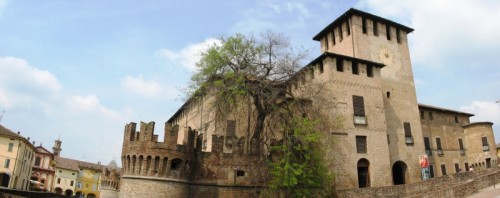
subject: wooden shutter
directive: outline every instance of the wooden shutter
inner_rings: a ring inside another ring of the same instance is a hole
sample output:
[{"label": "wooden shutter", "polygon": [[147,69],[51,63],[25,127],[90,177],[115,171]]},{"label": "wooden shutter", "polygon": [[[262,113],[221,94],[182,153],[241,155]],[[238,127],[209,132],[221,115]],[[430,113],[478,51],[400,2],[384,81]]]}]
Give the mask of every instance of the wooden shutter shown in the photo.
[{"label": "wooden shutter", "polygon": [[487,146],[488,144],[487,137],[482,137],[482,144],[483,146]]},{"label": "wooden shutter", "polygon": [[227,128],[226,135],[229,139],[230,136],[231,138],[234,137],[235,133],[235,124],[236,126],[235,120],[227,120]]},{"label": "wooden shutter", "polygon": [[424,142],[425,148],[426,150],[430,150],[431,149],[430,146],[430,142],[428,137],[424,137]]},{"label": "wooden shutter", "polygon": [[406,122],[405,121],[404,126],[405,137],[409,137],[413,136],[411,134],[411,127],[410,123]]},{"label": "wooden shutter", "polygon": [[356,136],[356,141],[357,153],[367,153],[366,136]]},{"label": "wooden shutter", "polygon": [[353,100],[354,116],[365,116],[364,101],[363,97],[361,96],[353,96]]},{"label": "wooden shutter", "polygon": [[437,149],[443,149],[441,147],[441,143],[440,138],[436,138],[436,141]]}]

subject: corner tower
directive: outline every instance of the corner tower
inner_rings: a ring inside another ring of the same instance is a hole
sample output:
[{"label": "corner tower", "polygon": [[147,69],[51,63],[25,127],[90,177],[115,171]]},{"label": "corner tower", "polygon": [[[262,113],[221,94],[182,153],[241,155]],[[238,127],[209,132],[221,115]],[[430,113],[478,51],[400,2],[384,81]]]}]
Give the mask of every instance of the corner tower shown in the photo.
[{"label": "corner tower", "polygon": [[418,163],[419,155],[425,154],[417,100],[409,52],[407,34],[411,33],[413,29],[381,17],[351,8],[330,24],[312,39],[321,42],[321,52],[331,52],[384,64],[385,66],[380,73],[382,80],[382,91],[380,95],[383,99],[389,149],[391,171],[394,184],[412,183],[420,180],[420,168]]}]

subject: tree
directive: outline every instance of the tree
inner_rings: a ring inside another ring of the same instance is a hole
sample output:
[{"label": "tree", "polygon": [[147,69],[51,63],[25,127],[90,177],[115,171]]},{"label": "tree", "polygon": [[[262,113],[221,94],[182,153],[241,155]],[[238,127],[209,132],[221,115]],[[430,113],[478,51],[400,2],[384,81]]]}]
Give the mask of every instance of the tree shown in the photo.
[{"label": "tree", "polygon": [[261,40],[239,34],[234,36],[221,38],[222,44],[210,47],[206,52],[202,53],[202,58],[197,64],[199,71],[192,77],[194,96],[202,96],[210,92],[215,94],[215,101],[214,106],[223,114],[237,105],[238,100],[247,98],[252,101],[253,105],[257,112],[257,116],[252,139],[262,142],[262,135],[266,118],[278,109],[283,105],[288,94],[287,91],[286,81],[290,79],[301,66],[302,61],[306,56],[306,52],[302,51],[295,53],[293,49],[289,47],[289,43],[283,36],[270,32],[261,35]]},{"label": "tree", "polygon": [[[311,98],[316,98],[323,85],[310,86],[297,97],[291,89],[291,84],[308,71],[302,71],[303,60],[307,55],[306,51],[293,49],[282,35],[270,32],[266,32],[258,39],[240,34],[221,38],[221,44],[212,46],[204,52],[197,65],[200,70],[192,76],[192,98],[202,98],[208,95],[213,98],[213,105],[221,116],[237,108],[241,101],[249,101],[256,113],[251,139],[256,142],[270,144],[269,139],[265,140],[263,135],[281,138],[281,144],[269,147],[268,152],[277,152],[282,158],[270,160],[269,172],[273,179],[269,183],[271,188],[285,191],[286,196],[306,196],[311,188],[320,188],[328,184],[328,172],[323,164],[322,156],[318,147],[319,135],[317,128],[324,124],[319,111],[311,110]],[[266,119],[271,119],[280,125],[278,130],[265,130]],[[267,155],[261,148],[248,153]],[[315,111],[314,116],[307,114]],[[264,134],[264,132],[272,133],[273,132],[278,134]]]}]

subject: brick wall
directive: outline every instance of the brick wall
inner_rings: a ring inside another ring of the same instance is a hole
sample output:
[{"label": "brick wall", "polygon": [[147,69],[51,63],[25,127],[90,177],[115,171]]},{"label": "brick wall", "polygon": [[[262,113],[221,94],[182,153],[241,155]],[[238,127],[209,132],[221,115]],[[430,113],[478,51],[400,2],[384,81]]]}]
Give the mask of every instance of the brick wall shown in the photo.
[{"label": "brick wall", "polygon": [[443,197],[465,197],[470,195],[479,191],[479,190],[500,182],[500,169],[494,167],[493,169],[455,174],[415,183],[403,185],[357,189],[350,189],[338,190],[337,193],[338,197],[422,197],[426,198]]}]

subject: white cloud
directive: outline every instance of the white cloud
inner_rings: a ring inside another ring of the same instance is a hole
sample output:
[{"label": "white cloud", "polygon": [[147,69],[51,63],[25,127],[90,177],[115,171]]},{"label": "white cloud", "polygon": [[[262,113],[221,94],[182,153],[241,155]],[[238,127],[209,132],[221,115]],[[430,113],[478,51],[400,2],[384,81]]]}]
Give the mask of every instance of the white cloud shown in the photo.
[{"label": "white cloud", "polygon": [[177,52],[167,49],[161,49],[156,53],[168,60],[172,63],[174,67],[180,65],[192,72],[197,71],[196,63],[200,60],[202,52],[206,50],[211,46],[220,44],[220,40],[214,38],[210,38],[200,43],[194,44],[189,45]]},{"label": "white cloud", "polygon": [[469,112],[475,114],[475,116],[471,118],[471,120],[476,122],[485,121],[493,122],[497,124],[500,124],[500,103],[496,103],[495,101],[475,101],[470,104],[466,106],[461,106],[460,109],[462,111]]},{"label": "white cloud", "polygon": [[51,73],[47,71],[38,69],[29,65],[25,60],[13,57],[0,57],[0,80],[0,106],[7,108],[13,107],[18,105],[21,106],[28,106],[36,104],[45,99],[46,100],[54,99],[58,94],[62,87],[55,76]]},{"label": "white cloud", "polygon": [[87,95],[83,96],[75,95],[77,96],[72,96],[68,97],[68,102],[71,107],[77,112],[85,112],[96,113],[108,118],[118,121],[123,121],[122,116],[117,112],[112,110],[101,104],[101,103],[98,97],[94,95]]},{"label": "white cloud", "polygon": [[135,93],[148,97],[154,97],[160,95],[161,91],[161,89],[160,85],[156,82],[152,80],[145,80],[142,75],[137,76],[139,77],[134,77],[128,76],[123,79],[122,80],[122,86],[129,91]]},{"label": "white cloud", "polygon": [[242,11],[242,19],[234,25],[231,29],[234,32],[252,33],[261,32],[278,27],[283,31],[289,32],[295,29],[305,28],[307,21],[311,16],[311,13],[307,6],[302,2],[299,1],[295,2],[269,1],[264,1],[262,2],[257,2],[255,6]]},{"label": "white cloud", "polygon": [[89,111],[98,108],[100,102],[98,98],[94,95],[89,95],[85,96],[74,96],[70,97],[70,104],[82,110]]},{"label": "white cloud", "polygon": [[119,114],[113,111],[101,104],[97,96],[93,95],[82,96],[65,94],[63,89],[56,76],[48,71],[39,69],[30,65],[26,60],[14,57],[0,57],[0,108],[5,109],[26,109],[23,111],[35,111],[40,110],[46,114],[59,111],[67,108],[66,103],[77,110],[91,112],[99,114],[109,118],[116,119],[120,118]]},{"label": "white cloud", "polygon": [[378,15],[390,18],[397,22],[407,25],[415,29],[415,33],[409,37],[417,42],[412,42],[412,60],[416,63],[428,67],[441,68],[450,64],[471,65],[479,59],[497,59],[496,53],[500,50],[499,42],[500,44],[500,23],[496,20],[500,18],[500,1],[494,1],[482,0],[484,1],[468,0],[459,1],[451,0],[443,0],[439,1],[429,0],[416,1],[408,0],[395,1],[389,0],[362,0],[358,5]]}]

